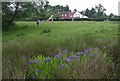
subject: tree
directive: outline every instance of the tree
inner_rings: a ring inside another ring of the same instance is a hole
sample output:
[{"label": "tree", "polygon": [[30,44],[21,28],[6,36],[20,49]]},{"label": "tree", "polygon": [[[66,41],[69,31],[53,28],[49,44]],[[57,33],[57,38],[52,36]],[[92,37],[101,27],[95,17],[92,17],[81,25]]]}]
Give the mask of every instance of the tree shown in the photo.
[{"label": "tree", "polygon": [[77,9],[74,9],[73,12],[77,12]]},{"label": "tree", "polygon": [[98,7],[97,5],[95,6],[96,12],[96,18],[104,18],[105,16],[105,12],[106,10],[102,4],[98,4]]},{"label": "tree", "polygon": [[90,9],[90,16],[91,14],[90,18],[95,18],[96,13],[95,8],[92,7],[91,11]]},{"label": "tree", "polygon": [[91,13],[89,9],[87,8],[85,11],[85,15],[90,18],[91,18]]},{"label": "tree", "polygon": [[64,11],[69,11],[69,6],[67,4],[64,8]]},{"label": "tree", "polygon": [[[36,11],[36,13],[41,13],[41,9],[42,11],[44,9],[43,5],[44,7],[47,3],[48,5],[48,1],[42,0],[43,1],[39,0],[35,0],[35,2],[28,3],[14,2],[15,1],[7,2],[3,2],[2,5],[2,20],[3,18],[2,23],[2,27],[5,28],[10,28],[10,26],[14,25],[14,20],[17,18],[21,18],[18,16],[23,16],[20,14],[23,14],[27,16],[29,15],[26,13],[28,11],[28,13],[33,15],[32,13],[29,13],[30,11],[33,12],[31,11]],[[27,14],[24,14],[25,13]]]},{"label": "tree", "polygon": [[114,18],[115,15],[112,13],[111,12],[109,17],[112,18],[110,19]]}]

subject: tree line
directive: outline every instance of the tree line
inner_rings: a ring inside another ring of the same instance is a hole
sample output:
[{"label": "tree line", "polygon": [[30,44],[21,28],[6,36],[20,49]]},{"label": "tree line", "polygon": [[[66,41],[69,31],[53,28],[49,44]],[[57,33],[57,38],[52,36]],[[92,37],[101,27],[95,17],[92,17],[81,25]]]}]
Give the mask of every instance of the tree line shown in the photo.
[{"label": "tree line", "polygon": [[[55,15],[54,16],[55,19],[59,19],[59,12],[64,11],[68,11],[72,12],[71,11],[68,5],[64,6],[58,5],[53,6],[49,5],[49,2],[45,0],[43,1],[45,2],[38,0],[33,1],[35,2],[2,2],[2,27],[7,28],[9,28],[14,25],[14,21],[17,20],[17,21],[20,20],[29,20],[33,21],[34,19],[34,21],[39,19],[43,20],[47,20],[51,15]],[[105,12],[106,10],[102,4],[99,4],[97,5],[90,10],[87,8],[86,10],[80,11],[79,11],[82,15],[89,16],[87,17],[91,18],[99,19],[107,17],[108,18],[117,18],[117,16],[115,16],[115,15],[111,13],[110,15],[106,15]],[[74,11],[77,11],[75,8]]]}]

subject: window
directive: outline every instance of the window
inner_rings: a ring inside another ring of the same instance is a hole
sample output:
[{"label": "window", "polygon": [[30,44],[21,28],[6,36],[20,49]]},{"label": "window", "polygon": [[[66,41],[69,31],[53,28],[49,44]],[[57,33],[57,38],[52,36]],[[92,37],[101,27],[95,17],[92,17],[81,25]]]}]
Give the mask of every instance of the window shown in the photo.
[{"label": "window", "polygon": [[67,14],[64,15],[67,16]]}]

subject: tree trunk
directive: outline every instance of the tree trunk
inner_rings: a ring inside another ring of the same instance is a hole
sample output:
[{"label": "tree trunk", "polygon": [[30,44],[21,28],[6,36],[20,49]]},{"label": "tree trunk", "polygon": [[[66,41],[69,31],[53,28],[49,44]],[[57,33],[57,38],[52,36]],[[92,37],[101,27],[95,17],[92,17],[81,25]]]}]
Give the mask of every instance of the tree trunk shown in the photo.
[{"label": "tree trunk", "polygon": [[15,10],[9,23],[9,27],[10,26],[12,25],[15,18],[18,11],[18,7],[20,3],[16,3]]}]

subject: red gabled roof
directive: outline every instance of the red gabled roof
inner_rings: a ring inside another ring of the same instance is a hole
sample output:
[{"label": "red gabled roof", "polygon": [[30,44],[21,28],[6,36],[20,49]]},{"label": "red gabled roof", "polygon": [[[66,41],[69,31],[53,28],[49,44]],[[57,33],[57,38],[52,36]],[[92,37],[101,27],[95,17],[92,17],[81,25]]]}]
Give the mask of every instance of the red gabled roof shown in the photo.
[{"label": "red gabled roof", "polygon": [[74,15],[75,12],[67,11],[63,11],[59,13],[60,15],[65,14],[70,14]]}]

